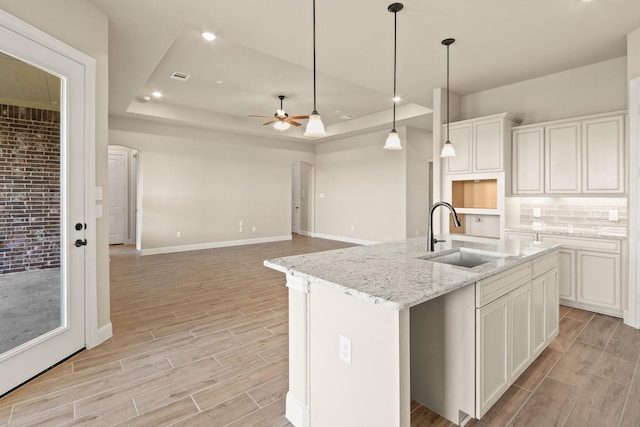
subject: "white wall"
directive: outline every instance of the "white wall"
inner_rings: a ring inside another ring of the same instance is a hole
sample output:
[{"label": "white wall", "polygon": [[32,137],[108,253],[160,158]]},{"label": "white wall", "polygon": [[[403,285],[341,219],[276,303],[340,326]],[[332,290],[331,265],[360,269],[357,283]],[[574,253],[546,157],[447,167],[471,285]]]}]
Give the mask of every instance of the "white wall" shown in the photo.
[{"label": "white wall", "polygon": [[[122,119],[112,119],[109,137],[111,143],[131,147],[140,151],[141,204],[140,218],[141,228],[140,242],[143,253],[153,253],[221,246],[253,240],[266,241],[291,237],[291,166],[294,161],[313,163],[313,147],[300,142],[289,143],[248,136],[209,131],[163,124]],[[243,231],[239,232],[239,221],[243,221]],[[178,231],[182,237],[175,236]]]},{"label": "white wall", "polygon": [[427,236],[428,217],[429,209],[429,188],[431,185],[429,178],[429,161],[432,156],[432,133],[414,128],[407,128],[407,136],[405,144],[406,154],[406,237]]},{"label": "white wall", "polygon": [[522,124],[527,124],[599,113],[627,109],[627,63],[626,56],[570,70],[463,96],[462,103],[462,114],[465,119],[506,112],[519,119],[523,120]]},{"label": "white wall", "polygon": [[300,211],[301,209],[300,228],[302,234],[309,235],[313,232],[313,217],[314,219],[313,204],[314,196],[313,165],[305,162],[300,162],[300,187],[301,193],[300,198],[301,200]]},{"label": "white wall", "polygon": [[[95,126],[96,130],[96,185],[101,186],[106,190],[108,184],[107,165],[108,89],[108,20],[104,14],[85,0],[32,0],[26,1],[0,0],[0,8],[57,39],[79,50],[96,60]],[[97,240],[97,262],[98,328],[110,324],[108,252],[108,233],[106,218],[97,220],[96,226]]]},{"label": "white wall", "polygon": [[[404,239],[406,235],[406,170],[405,161],[407,150],[392,151],[381,149],[389,133],[385,130],[319,144],[316,147],[316,220],[316,234],[322,236],[334,236],[344,240],[381,242]],[[402,141],[406,145],[407,135],[406,128],[398,127],[398,132]]]},{"label": "white wall", "polygon": [[640,28],[638,28],[633,31],[627,35],[627,72],[628,80],[631,80],[637,77],[640,77]]}]

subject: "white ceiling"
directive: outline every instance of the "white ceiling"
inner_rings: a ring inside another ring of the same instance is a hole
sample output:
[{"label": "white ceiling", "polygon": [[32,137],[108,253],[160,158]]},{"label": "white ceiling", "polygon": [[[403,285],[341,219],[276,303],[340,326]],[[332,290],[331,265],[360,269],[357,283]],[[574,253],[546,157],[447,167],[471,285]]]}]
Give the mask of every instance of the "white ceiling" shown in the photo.
[{"label": "white ceiling", "polygon": [[[106,13],[110,20],[109,53],[110,115],[129,116],[281,138],[297,138],[302,142],[316,142],[302,137],[303,126],[280,133],[249,114],[271,115],[279,105],[278,94],[286,95],[284,107],[292,115],[309,114],[313,108],[312,73],[312,0],[268,0],[219,1],[203,0],[87,0]],[[445,86],[446,51],[440,40],[453,36],[457,41],[451,48],[451,90],[463,95],[626,55],[626,34],[640,26],[640,0],[530,0],[407,0],[398,16],[398,92],[403,100],[398,106],[398,121],[424,128],[431,128],[432,89]],[[371,0],[317,0],[317,33],[318,107],[331,138],[369,130],[390,128],[393,85],[393,14],[386,10],[391,1]],[[165,95],[160,99],[141,103],[142,97],[158,89]],[[175,70],[192,76],[185,83],[168,78]],[[200,36],[202,31],[214,32],[218,39],[206,43]],[[340,118],[345,115],[354,116],[350,121]]]}]

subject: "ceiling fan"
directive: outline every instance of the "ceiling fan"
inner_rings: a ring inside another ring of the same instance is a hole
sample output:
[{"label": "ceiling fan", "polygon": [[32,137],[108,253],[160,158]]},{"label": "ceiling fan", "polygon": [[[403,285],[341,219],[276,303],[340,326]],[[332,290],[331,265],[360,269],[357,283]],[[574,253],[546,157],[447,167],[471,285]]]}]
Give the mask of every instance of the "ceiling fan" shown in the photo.
[{"label": "ceiling fan", "polygon": [[275,114],[273,116],[253,115],[249,115],[249,117],[266,118],[272,119],[262,124],[265,125],[273,124],[274,128],[283,131],[287,129],[292,125],[297,126],[301,126],[301,124],[295,120],[302,120],[310,118],[308,115],[290,116],[283,108],[283,101],[285,98],[284,94],[277,97],[280,99],[280,109],[277,109]]}]

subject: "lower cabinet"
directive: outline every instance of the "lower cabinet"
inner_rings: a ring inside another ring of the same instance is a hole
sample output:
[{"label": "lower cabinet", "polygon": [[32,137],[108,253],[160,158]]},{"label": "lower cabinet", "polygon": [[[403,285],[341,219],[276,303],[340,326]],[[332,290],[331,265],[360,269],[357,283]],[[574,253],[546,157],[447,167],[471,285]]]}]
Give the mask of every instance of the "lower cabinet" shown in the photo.
[{"label": "lower cabinet", "polygon": [[[558,271],[557,251],[532,261],[527,270],[528,274],[523,282],[523,268],[510,269],[508,275],[500,274],[481,281],[476,284],[478,295],[484,295],[481,289],[492,289],[497,298],[476,309],[476,418],[481,418],[544,349],[557,336],[559,321]],[[499,288],[505,290],[500,296]]]},{"label": "lower cabinet", "polygon": [[509,387],[510,381],[509,365],[510,343],[510,296],[506,295],[476,310],[477,365],[476,372],[476,388],[477,392],[476,411],[476,417],[479,418],[486,413],[489,409]]},{"label": "lower cabinet", "polygon": [[476,283],[411,308],[411,392],[412,398],[456,424],[464,423],[467,417],[481,419],[514,382],[558,334],[558,285],[557,250],[525,263],[480,280]]},{"label": "lower cabinet", "polygon": [[562,237],[542,234],[539,239],[544,242],[560,243],[564,246],[559,251],[558,268],[559,272],[558,283],[560,299],[561,303],[574,307],[615,316],[622,316],[623,310],[622,294],[623,284],[622,277],[623,242],[619,240],[580,238],[576,237]]}]

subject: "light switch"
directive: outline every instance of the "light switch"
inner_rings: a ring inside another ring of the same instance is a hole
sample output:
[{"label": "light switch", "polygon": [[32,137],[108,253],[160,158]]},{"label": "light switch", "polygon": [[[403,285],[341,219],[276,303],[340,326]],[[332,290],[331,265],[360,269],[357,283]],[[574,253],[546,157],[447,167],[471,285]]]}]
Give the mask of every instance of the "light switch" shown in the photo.
[{"label": "light switch", "polygon": [[536,218],[540,218],[541,216],[541,209],[539,208],[533,208],[533,217]]},{"label": "light switch", "polygon": [[96,186],[95,191],[95,197],[97,201],[102,200],[103,200],[103,187],[101,186]]},{"label": "light switch", "polygon": [[96,204],[96,211],[95,209],[96,218],[99,219],[103,217],[103,205],[101,204]]},{"label": "light switch", "polygon": [[618,210],[609,210],[609,221],[619,221]]}]

